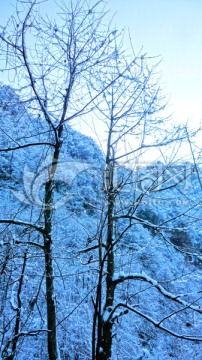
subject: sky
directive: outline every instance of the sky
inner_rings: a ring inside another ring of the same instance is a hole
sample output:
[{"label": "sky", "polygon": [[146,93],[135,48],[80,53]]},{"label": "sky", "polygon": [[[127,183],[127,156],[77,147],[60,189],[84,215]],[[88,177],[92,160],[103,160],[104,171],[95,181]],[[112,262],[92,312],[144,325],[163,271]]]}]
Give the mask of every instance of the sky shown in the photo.
[{"label": "sky", "polygon": [[192,124],[197,123],[202,119],[202,23],[201,19],[202,9],[202,0],[109,0],[110,5],[116,12],[116,21],[117,25],[130,29],[130,32],[134,48],[138,50],[143,46],[143,53],[145,52],[152,56],[159,55],[162,60],[160,67],[162,75],[161,81],[164,92],[168,97],[169,101],[169,106],[168,110],[173,113],[173,118],[177,121],[183,122],[187,120]]},{"label": "sky", "polygon": [[[126,32],[130,29],[130,34],[135,51],[138,52],[143,46],[143,53],[147,53],[150,57],[159,55],[159,60],[162,59],[159,69],[161,73],[161,86],[169,101],[167,109],[167,113],[173,113],[173,118],[175,122],[184,122],[188,120],[191,126],[197,125],[202,118],[202,23],[201,19],[202,9],[202,0],[108,0],[108,6],[111,15],[115,14],[114,21],[116,24],[117,29],[125,28]],[[1,9],[0,20],[1,24],[4,24],[14,9],[15,0],[0,0],[0,5]],[[44,4],[44,10],[47,6],[48,2]],[[48,7],[50,12],[50,4]]]}]

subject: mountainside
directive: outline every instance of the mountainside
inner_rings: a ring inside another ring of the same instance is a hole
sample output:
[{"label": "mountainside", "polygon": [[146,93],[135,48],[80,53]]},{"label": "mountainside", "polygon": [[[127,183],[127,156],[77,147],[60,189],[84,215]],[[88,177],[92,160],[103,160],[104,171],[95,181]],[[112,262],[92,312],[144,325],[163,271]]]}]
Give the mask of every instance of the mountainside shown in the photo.
[{"label": "mountainside", "polygon": [[[116,243],[116,255],[118,260],[115,265],[117,280],[129,273],[138,279],[124,287],[121,282],[117,287],[116,304],[126,302],[138,311],[126,314],[117,311],[115,319],[113,359],[129,360],[136,359],[172,359],[180,360],[201,359],[201,343],[175,338],[156,328],[138,313],[144,314],[157,320],[173,313],[165,322],[175,333],[182,329],[187,334],[197,334],[202,320],[190,309],[186,309],[186,315],[176,317],[177,305],[156,292],[154,279],[167,291],[176,294],[186,293],[183,299],[191,303],[192,293],[201,292],[201,281],[202,247],[201,242],[202,224],[201,203],[199,197],[201,191],[196,173],[192,164],[181,164],[181,168],[174,166],[168,172],[165,164],[159,162],[150,167],[133,170],[117,164],[117,190],[119,183],[126,182],[126,192],[120,194],[116,214],[121,212],[122,207],[133,201],[135,206],[154,175],[159,179],[159,187],[151,188],[137,208],[135,215],[138,222]],[[57,307],[57,322],[62,360],[91,359],[92,316],[94,307],[92,299],[95,292],[98,270],[98,252],[97,247],[100,231],[99,227],[105,200],[105,191],[103,187],[104,159],[102,152],[94,140],[65,125],[64,140],[61,157],[56,174],[53,225],[53,256],[55,283],[55,295]],[[46,337],[46,302],[45,291],[43,245],[40,235],[34,228],[24,228],[0,223],[1,239],[0,245],[1,275],[0,304],[2,316],[0,321],[1,335],[1,348],[5,355],[15,327],[15,317],[20,305],[21,326],[16,359],[23,360],[29,359],[47,360],[47,352],[44,344]],[[44,193],[44,185],[50,164],[49,155],[52,151],[49,146],[37,145],[23,147],[28,143],[51,143],[52,139],[46,122],[41,121],[40,117],[27,112],[25,105],[21,104],[13,89],[7,86],[0,85],[0,149],[22,147],[14,151],[0,152],[0,204],[1,218],[31,222],[39,227],[43,224],[42,214]],[[127,218],[118,221],[114,230],[117,238],[122,234]],[[184,170],[191,173],[186,183],[180,181]],[[168,217],[172,218],[172,230],[168,229]],[[154,173],[158,170],[163,174],[160,178]],[[103,240],[107,231],[105,227],[102,232]],[[173,186],[174,180],[178,182],[178,186]],[[19,283],[21,283],[21,293],[19,293]]]}]

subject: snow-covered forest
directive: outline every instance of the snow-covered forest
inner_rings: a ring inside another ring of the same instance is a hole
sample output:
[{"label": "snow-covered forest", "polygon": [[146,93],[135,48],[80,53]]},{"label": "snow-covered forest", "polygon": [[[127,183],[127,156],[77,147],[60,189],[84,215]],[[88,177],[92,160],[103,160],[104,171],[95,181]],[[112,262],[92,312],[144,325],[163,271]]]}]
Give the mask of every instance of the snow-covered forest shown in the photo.
[{"label": "snow-covered forest", "polygon": [[[0,357],[5,360],[57,360],[112,360],[174,359],[179,360],[202,359],[202,290],[201,286],[202,264],[202,227],[200,150],[195,140],[197,133],[186,126],[172,125],[172,118],[164,115],[166,101],[160,89],[156,62],[145,54],[129,54],[123,50],[124,34],[105,24],[107,11],[104,2],[73,1],[70,7],[61,2],[59,6],[59,15],[53,20],[39,14],[37,1],[17,2],[18,10],[7,25],[0,30],[0,62],[11,82],[0,84],[0,288]],[[94,134],[93,138],[76,130],[78,124],[89,127]]]}]

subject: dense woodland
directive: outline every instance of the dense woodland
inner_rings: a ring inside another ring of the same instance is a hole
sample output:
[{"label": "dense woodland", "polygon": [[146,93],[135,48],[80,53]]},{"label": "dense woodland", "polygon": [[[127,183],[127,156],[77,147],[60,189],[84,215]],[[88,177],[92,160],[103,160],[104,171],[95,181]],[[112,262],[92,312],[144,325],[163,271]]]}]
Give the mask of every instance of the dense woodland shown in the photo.
[{"label": "dense woodland", "polygon": [[[9,76],[11,85],[0,83],[0,256],[0,344],[1,358],[5,360],[25,360],[30,359],[47,360],[172,359],[180,360],[201,359],[202,339],[202,290],[201,286],[202,262],[202,226],[200,150],[195,139],[199,132],[190,130],[187,126],[174,126],[171,118],[164,115],[166,101],[160,89],[156,61],[145,54],[135,54],[133,47],[129,56],[123,49],[124,35],[105,23],[107,11],[104,2],[73,1],[70,6],[60,3],[58,16],[53,20],[41,15],[36,1],[30,0],[26,2],[17,1],[18,11],[0,32],[0,60]],[[88,126],[94,133],[93,138],[78,132],[78,124]],[[155,152],[156,160],[150,160]]]}]

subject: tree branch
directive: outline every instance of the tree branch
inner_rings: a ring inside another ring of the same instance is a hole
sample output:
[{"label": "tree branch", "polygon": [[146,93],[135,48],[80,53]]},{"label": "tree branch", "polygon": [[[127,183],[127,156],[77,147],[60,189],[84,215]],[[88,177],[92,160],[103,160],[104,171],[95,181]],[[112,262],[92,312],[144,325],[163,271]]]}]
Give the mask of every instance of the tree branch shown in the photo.
[{"label": "tree branch", "polygon": [[5,152],[12,151],[28,147],[35,146],[39,146],[46,145],[54,147],[56,146],[52,143],[46,142],[42,142],[40,143],[32,143],[21,145],[20,145],[17,147],[12,147],[1,149],[0,148],[0,152]]},{"label": "tree branch", "polygon": [[44,229],[41,227],[39,227],[33,224],[26,222],[18,220],[8,219],[0,219],[0,223],[3,223],[11,225],[13,224],[14,225],[23,226],[27,227],[32,228],[37,231],[44,235]]},{"label": "tree branch", "polygon": [[[135,274],[123,275],[119,275],[114,274],[113,280],[115,286],[127,280],[135,280],[144,281],[150,284],[158,290],[162,295],[170,300],[171,300],[191,309],[201,314],[202,314],[202,310],[200,306],[195,306],[181,299],[181,296],[186,296],[183,294],[184,295],[178,294],[173,294],[165,290],[163,286],[161,285],[155,280],[143,273],[142,274],[136,273]],[[202,290],[200,290],[196,293],[202,293]]]},{"label": "tree branch", "polygon": [[117,304],[110,314],[108,321],[111,319],[114,313],[119,307],[123,307],[139,315],[151,323],[156,327],[162,330],[175,337],[182,339],[193,341],[202,341],[202,336],[193,336],[189,335],[179,334],[167,328],[161,324],[163,322],[161,321],[155,321],[154,319],[147,315],[139,311],[133,307],[123,303],[118,303],[120,304]]}]

